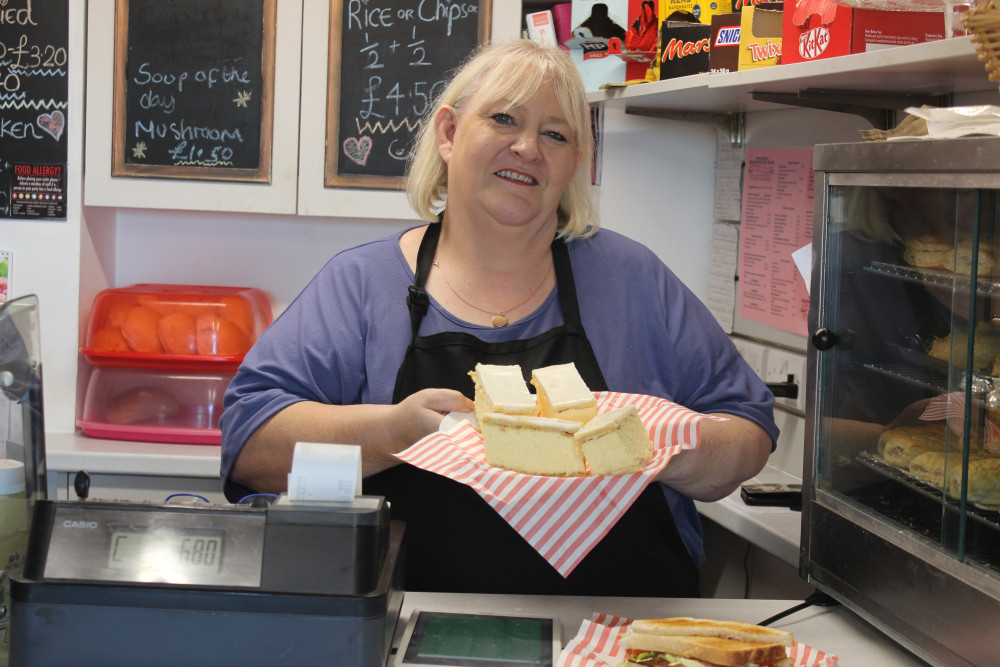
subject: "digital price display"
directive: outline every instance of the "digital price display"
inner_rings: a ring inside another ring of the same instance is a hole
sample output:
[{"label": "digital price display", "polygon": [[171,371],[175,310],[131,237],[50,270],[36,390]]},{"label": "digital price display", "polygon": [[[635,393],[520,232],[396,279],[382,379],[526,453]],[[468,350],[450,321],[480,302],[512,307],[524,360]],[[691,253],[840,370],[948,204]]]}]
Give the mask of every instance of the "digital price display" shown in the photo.
[{"label": "digital price display", "polygon": [[180,570],[202,574],[219,572],[222,566],[226,531],[222,529],[151,530],[144,527],[126,526],[110,526],[107,567],[114,569],[135,569],[174,572]]}]

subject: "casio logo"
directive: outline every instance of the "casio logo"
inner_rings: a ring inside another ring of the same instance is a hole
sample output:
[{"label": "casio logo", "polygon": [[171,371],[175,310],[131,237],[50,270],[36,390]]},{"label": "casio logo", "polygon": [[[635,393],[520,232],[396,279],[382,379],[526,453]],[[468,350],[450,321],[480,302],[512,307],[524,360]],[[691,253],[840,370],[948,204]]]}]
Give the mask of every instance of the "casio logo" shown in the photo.
[{"label": "casio logo", "polygon": [[94,521],[63,520],[63,527],[66,528],[89,529],[93,530],[98,528],[98,522]]}]

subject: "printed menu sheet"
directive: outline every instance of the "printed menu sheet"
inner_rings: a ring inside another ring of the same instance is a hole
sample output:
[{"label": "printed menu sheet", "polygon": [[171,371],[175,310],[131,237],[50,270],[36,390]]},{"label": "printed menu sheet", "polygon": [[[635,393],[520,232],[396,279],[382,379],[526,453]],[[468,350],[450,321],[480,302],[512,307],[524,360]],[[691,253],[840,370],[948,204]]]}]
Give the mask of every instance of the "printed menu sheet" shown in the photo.
[{"label": "printed menu sheet", "polygon": [[783,148],[779,149],[747,149],[742,204],[739,256],[739,314],[742,318],[806,336],[809,305],[809,291],[795,261],[795,253],[812,242],[814,184],[811,148]]}]

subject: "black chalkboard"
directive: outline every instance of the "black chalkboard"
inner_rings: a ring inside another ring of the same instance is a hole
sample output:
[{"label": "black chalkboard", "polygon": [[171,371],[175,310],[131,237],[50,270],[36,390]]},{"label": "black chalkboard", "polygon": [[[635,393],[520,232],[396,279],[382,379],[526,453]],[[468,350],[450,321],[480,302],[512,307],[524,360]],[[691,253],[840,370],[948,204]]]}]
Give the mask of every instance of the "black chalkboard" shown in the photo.
[{"label": "black chalkboard", "polygon": [[273,99],[274,44],[276,0],[116,0],[116,64],[113,175],[269,182]]},{"label": "black chalkboard", "polygon": [[481,43],[488,41],[491,16],[491,0],[435,0],[431,2],[415,2],[411,0],[331,0],[326,164],[325,185],[329,187],[401,188],[408,153],[421,119],[443,87],[449,74]]},{"label": "black chalkboard", "polygon": [[0,125],[0,218],[66,219],[66,197],[68,70],[68,0],[49,0],[45,2],[26,0],[8,0],[0,3]]}]

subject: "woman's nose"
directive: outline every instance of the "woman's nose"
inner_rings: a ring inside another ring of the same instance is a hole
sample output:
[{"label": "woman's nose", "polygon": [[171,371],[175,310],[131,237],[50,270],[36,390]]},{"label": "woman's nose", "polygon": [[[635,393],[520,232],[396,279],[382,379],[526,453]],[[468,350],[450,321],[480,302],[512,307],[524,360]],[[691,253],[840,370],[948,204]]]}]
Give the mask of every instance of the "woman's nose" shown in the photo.
[{"label": "woman's nose", "polygon": [[512,151],[523,159],[528,160],[533,160],[539,158],[538,141],[537,131],[526,131],[519,133],[511,147]]}]

